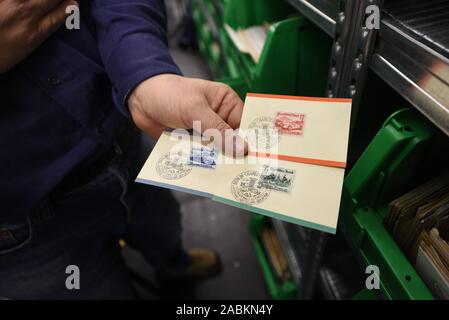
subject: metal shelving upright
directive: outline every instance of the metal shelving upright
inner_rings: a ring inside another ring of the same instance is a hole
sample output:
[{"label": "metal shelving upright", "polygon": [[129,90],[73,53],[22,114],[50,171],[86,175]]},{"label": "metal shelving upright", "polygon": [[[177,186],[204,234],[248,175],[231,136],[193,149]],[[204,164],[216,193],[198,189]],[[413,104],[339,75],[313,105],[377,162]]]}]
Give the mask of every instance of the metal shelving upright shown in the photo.
[{"label": "metal shelving upright", "polygon": [[304,15],[318,26],[329,35],[333,37],[335,33],[336,22],[339,5],[338,1],[328,0],[287,0],[290,4],[296,8]]}]

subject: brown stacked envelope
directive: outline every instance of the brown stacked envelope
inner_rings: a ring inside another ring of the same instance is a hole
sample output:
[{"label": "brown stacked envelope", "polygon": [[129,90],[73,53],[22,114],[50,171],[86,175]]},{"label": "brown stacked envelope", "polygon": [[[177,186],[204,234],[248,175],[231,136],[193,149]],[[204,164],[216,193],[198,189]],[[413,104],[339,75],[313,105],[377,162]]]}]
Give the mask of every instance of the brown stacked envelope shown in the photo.
[{"label": "brown stacked envelope", "polygon": [[389,211],[384,221],[385,227],[389,230],[396,242],[416,268],[436,298],[449,299],[449,246],[447,242],[449,238],[449,174],[445,174],[432,180],[391,202],[389,206]]},{"label": "brown stacked envelope", "polygon": [[286,258],[282,250],[277,237],[275,230],[268,226],[264,226],[261,231],[261,240],[270,264],[276,275],[277,279],[282,282],[288,280],[291,278]]}]

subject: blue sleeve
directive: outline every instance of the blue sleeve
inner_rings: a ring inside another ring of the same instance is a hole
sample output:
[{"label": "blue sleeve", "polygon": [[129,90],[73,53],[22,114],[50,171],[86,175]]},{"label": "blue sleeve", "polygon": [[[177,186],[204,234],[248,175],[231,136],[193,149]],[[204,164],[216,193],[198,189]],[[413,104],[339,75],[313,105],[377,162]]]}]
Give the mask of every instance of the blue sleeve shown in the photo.
[{"label": "blue sleeve", "polygon": [[153,76],[164,73],[182,74],[172,59],[169,53],[166,36],[166,13],[164,0],[90,0],[90,9],[96,27],[98,47],[105,67],[114,87],[114,99],[121,112],[128,116],[127,98],[134,88],[143,81]]}]

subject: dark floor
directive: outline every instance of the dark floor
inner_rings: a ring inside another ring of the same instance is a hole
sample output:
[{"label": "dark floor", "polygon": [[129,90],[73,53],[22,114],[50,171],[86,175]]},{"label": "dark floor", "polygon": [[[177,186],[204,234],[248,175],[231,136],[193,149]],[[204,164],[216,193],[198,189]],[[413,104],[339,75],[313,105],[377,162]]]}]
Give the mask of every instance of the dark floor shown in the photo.
[{"label": "dark floor", "polygon": [[[175,195],[182,205],[183,221],[183,236],[185,247],[190,248],[207,247],[216,250],[220,255],[223,267],[221,275],[194,284],[188,283],[180,283],[170,284],[168,298],[224,299],[269,299],[260,268],[252,246],[248,231],[248,224],[251,214],[236,208],[217,203],[207,199],[177,192]],[[207,66],[200,56],[192,50],[183,51],[174,44],[171,49],[173,57],[182,70],[185,76],[209,79],[210,75]],[[155,283],[151,270],[139,254],[128,249],[123,252],[128,265],[153,283]],[[160,297],[146,287],[139,286],[139,292],[144,298],[151,299]]]},{"label": "dark floor", "polygon": [[[209,299],[268,299],[265,283],[253,249],[247,228],[250,217],[249,213],[236,208],[217,203],[207,199],[180,193],[174,193],[182,205],[183,221],[183,240],[186,248],[196,248],[205,247],[213,249],[219,253],[223,267],[220,275],[193,284],[188,282],[170,284],[168,288],[169,292],[164,293],[164,298]],[[129,266],[139,274],[157,286],[155,279],[150,267],[137,252],[127,248],[124,255]],[[139,291],[144,298],[150,299],[158,298],[159,293],[154,293],[146,287]]]},{"label": "dark floor", "polygon": [[264,299],[268,298],[263,277],[252,246],[248,231],[248,224],[251,214],[236,208],[217,203],[207,199],[177,194],[182,203],[184,234],[185,243],[186,247],[201,247],[205,246],[215,249],[220,255],[223,267],[221,275],[200,284],[197,288],[197,297],[201,299]]}]

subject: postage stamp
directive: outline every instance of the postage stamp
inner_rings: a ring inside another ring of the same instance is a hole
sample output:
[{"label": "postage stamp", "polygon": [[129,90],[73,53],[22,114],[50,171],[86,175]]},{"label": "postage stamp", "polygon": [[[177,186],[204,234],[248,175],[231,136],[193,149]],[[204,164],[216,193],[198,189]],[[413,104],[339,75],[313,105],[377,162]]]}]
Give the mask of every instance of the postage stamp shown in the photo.
[{"label": "postage stamp", "polygon": [[273,117],[265,116],[261,116],[256,118],[249,124],[248,129],[248,142],[251,148],[261,150],[269,150],[278,145],[281,137],[278,130],[275,126]]},{"label": "postage stamp", "polygon": [[184,154],[174,153],[168,153],[160,157],[156,164],[156,171],[159,176],[168,180],[177,180],[182,178],[188,175],[191,171],[192,167],[188,166]]},{"label": "postage stamp", "polygon": [[260,177],[260,173],[254,169],[250,171],[246,171],[239,174],[233,179],[231,186],[231,191],[235,199],[243,203],[252,205],[260,203],[267,199],[270,194],[270,189],[264,188],[258,186]]},{"label": "postage stamp", "polygon": [[202,148],[194,147],[193,147],[190,152],[190,153],[188,161],[188,165],[211,169],[215,169],[217,164],[218,153],[214,148],[200,147]]},{"label": "postage stamp", "polygon": [[273,167],[266,165],[264,165],[261,170],[260,174],[260,178],[257,186],[260,188],[264,188],[277,191],[288,193],[291,191],[295,175],[295,171],[291,169],[282,168],[278,167]]},{"label": "postage stamp", "polygon": [[278,130],[280,134],[302,136],[304,132],[305,118],[305,114],[294,113],[288,112],[277,112],[275,120],[275,126]]}]

